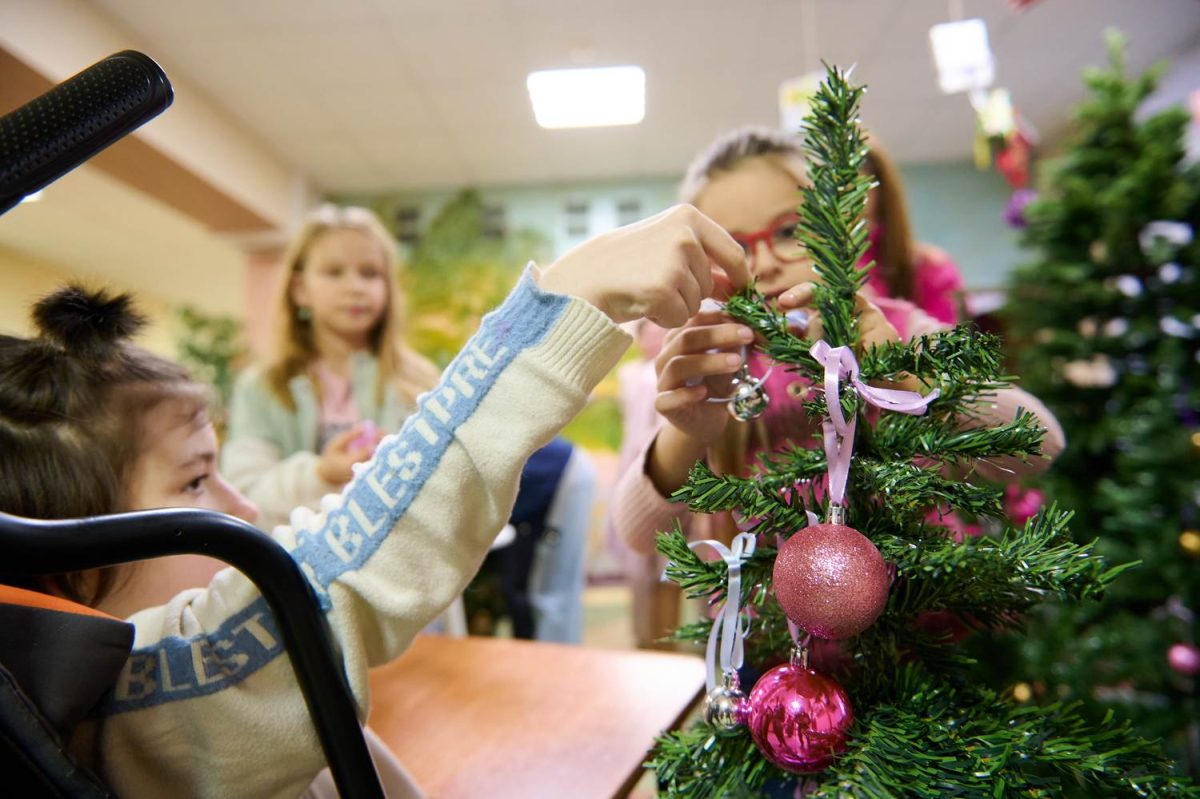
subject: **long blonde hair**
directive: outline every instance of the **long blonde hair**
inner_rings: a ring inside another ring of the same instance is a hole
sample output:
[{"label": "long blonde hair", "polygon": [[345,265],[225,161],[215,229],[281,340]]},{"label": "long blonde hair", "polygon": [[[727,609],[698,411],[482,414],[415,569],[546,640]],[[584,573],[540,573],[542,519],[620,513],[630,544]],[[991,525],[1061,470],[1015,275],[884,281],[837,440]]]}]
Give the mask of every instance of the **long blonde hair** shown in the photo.
[{"label": "long blonde hair", "polygon": [[379,360],[375,402],[381,406],[385,400],[386,388],[390,383],[404,399],[412,403],[419,394],[435,386],[439,373],[433,364],[403,342],[404,317],[401,299],[396,286],[401,266],[398,256],[398,244],[374,212],[366,208],[325,204],[309,214],[286,250],[277,291],[277,310],[281,320],[266,371],[267,386],[284,407],[294,411],[296,407],[289,383],[295,376],[306,373],[317,358],[311,320],[303,317],[293,298],[292,287],[295,277],[300,274],[313,244],[319,236],[330,230],[349,229],[364,233],[377,242],[384,254],[388,301],[381,320],[369,335],[370,352]]}]

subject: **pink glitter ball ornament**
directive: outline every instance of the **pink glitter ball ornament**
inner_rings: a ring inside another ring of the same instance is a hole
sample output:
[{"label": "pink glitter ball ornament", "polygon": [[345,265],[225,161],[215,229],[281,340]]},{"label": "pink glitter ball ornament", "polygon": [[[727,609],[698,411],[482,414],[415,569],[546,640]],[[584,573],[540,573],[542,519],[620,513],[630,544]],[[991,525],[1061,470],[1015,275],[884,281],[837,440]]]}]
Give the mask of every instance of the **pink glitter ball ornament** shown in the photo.
[{"label": "pink glitter ball ornament", "polygon": [[759,679],[747,700],[746,724],[756,745],[768,761],[789,772],[799,774],[818,772],[829,766],[847,747],[847,732],[853,722],[853,709],[847,694],[837,681],[816,671],[794,663],[774,667]]},{"label": "pink glitter ball ornament", "polygon": [[826,523],[807,527],[798,531],[780,547],[773,570],[773,580],[776,597],[788,618],[800,628],[820,638],[839,639],[854,636],[871,626],[885,608],[888,594],[889,578],[886,563],[877,548],[861,533],[845,525]]},{"label": "pink glitter ball ornament", "polygon": [[1168,662],[1171,668],[1178,673],[1188,676],[1194,676],[1200,673],[1200,650],[1193,644],[1177,643],[1168,648]]}]

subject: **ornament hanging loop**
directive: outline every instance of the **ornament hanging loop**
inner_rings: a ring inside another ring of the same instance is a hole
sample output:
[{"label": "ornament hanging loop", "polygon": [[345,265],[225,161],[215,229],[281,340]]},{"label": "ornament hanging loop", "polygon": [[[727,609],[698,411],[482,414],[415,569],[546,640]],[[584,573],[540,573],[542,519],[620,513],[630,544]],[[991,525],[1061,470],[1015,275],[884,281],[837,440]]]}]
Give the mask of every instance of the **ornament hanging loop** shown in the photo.
[{"label": "ornament hanging loop", "polygon": [[[729,547],[716,540],[695,541],[689,544],[690,548],[706,545],[714,549],[726,563],[728,574],[725,602],[713,621],[706,650],[706,693],[703,713],[705,721],[722,730],[732,730],[743,722],[745,695],[740,689],[737,671],[742,665],[744,656],[744,640],[748,625],[741,610],[741,569],[743,561],[753,555],[757,540],[753,534],[741,533],[733,539]],[[722,682],[717,683],[716,674],[719,666]]]},{"label": "ornament hanging loop", "polygon": [[743,364],[731,380],[734,389],[731,397],[709,400],[728,403],[727,407],[732,417],[740,421],[750,421],[762,415],[770,404],[770,399],[763,385],[771,371],[761,378],[754,378],[747,365]]},{"label": "ornament hanging loop", "polygon": [[[748,347],[741,347],[743,365],[730,377],[731,393],[728,397],[709,397],[706,401],[710,403],[726,404],[728,411],[734,419],[744,422],[758,418],[765,412],[770,403],[770,398],[765,389],[765,384],[774,369],[773,364],[761,378],[756,378],[750,371],[748,359]],[[701,302],[700,311],[718,311],[724,309],[725,303],[707,298]],[[702,381],[698,378],[693,378],[685,383],[690,386],[700,385]]]}]

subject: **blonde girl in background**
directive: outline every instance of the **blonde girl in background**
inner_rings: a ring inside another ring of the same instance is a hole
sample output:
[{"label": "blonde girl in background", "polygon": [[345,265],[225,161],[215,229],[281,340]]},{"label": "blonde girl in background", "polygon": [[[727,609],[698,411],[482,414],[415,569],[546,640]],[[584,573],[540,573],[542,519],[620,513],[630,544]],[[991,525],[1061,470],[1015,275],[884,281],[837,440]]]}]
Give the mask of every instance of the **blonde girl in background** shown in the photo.
[{"label": "blonde girl in background", "polygon": [[437,367],[403,343],[403,298],[396,284],[399,271],[397,244],[374,213],[364,208],[325,205],[310,213],[286,250],[275,306],[277,328],[272,352],[266,362],[246,370],[235,385],[222,466],[232,483],[261,508],[260,526],[266,529],[285,522],[293,506],[315,507],[323,495],[339,489],[351,479],[351,466],[368,458],[383,433],[395,431],[415,409],[416,397],[436,384]]}]

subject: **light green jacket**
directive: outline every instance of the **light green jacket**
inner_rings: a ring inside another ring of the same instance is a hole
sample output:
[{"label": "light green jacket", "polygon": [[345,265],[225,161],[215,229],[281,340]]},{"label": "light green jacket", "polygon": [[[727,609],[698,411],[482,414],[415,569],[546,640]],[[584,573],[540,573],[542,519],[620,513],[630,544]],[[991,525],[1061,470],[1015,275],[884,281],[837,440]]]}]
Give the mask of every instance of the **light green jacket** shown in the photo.
[{"label": "light green jacket", "polygon": [[[321,497],[342,488],[324,481],[316,474],[319,455],[316,451],[320,428],[320,402],[312,382],[306,375],[297,375],[288,383],[297,408],[293,411],[285,408],[269,389],[262,366],[254,366],[239,376],[232,396],[228,434],[221,456],[222,474],[260,508],[259,526],[267,531],[287,522],[291,510],[299,505],[317,509]],[[377,360],[367,352],[353,355],[351,380],[352,392],[361,419],[374,421],[384,433],[395,432],[416,408],[398,397],[394,387],[388,385],[383,406],[376,405]]]}]

